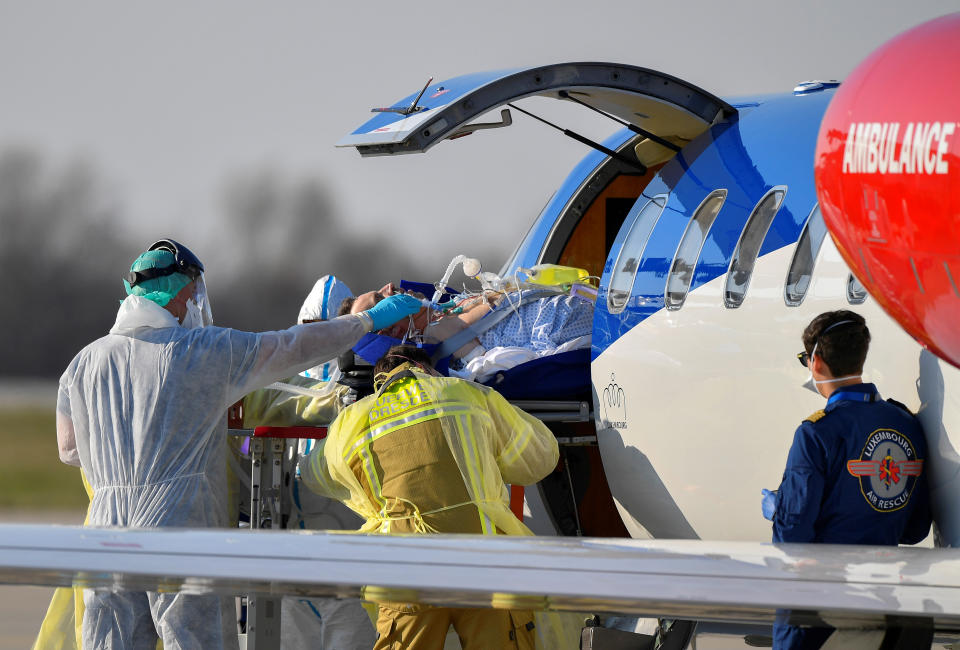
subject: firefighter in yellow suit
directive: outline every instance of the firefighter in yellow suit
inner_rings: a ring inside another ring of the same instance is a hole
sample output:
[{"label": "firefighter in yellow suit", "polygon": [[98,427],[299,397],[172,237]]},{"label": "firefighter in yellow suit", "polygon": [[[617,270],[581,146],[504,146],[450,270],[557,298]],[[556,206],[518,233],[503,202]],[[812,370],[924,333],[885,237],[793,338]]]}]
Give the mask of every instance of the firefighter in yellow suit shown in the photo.
[{"label": "firefighter in yellow suit", "polygon": [[[331,426],[324,444],[300,460],[301,475],[308,488],[343,501],[366,520],[360,531],[380,533],[452,533],[533,535],[510,511],[507,484],[526,485],[535,483],[555,469],[559,455],[556,439],[543,423],[515,407],[494,390],[460,379],[438,376],[425,353],[414,346],[394,346],[374,368],[376,393],[346,408]],[[449,626],[453,625],[464,649],[578,647],[580,627],[574,626],[565,633],[539,615],[536,625],[531,612],[502,609],[459,609],[379,601],[376,650],[442,648]]]}]

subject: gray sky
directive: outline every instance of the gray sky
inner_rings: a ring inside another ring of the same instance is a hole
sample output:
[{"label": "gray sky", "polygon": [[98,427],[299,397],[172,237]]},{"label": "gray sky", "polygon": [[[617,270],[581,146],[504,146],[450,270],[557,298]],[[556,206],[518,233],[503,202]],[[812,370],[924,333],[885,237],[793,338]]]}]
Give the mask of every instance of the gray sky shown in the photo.
[{"label": "gray sky", "polygon": [[[572,60],[615,61],[653,68],[687,80],[721,96],[790,90],[798,80],[843,77],[870,51],[895,34],[933,17],[960,9],[958,0],[757,2],[599,0],[575,3],[556,1],[458,3],[423,0],[416,2],[358,2],[228,1],[144,3],[121,0],[0,2],[0,146],[29,145],[56,162],[85,157],[96,163],[129,216],[129,229],[150,233],[197,223],[196,240],[204,241],[228,176],[269,166],[297,178],[320,177],[335,191],[338,206],[355,229],[398,228],[402,221],[439,232],[449,244],[426,254],[437,259],[438,277],[451,255],[501,247],[505,256],[586,148],[516,114],[513,127],[441,144],[426,154],[362,160],[354,150],[333,148],[335,142],[370,117],[369,108],[389,104],[420,87],[432,75],[436,81],[468,72]],[[597,138],[613,132],[613,125],[582,117],[561,106],[541,109]],[[402,246],[421,246],[400,231],[395,238]]]}]

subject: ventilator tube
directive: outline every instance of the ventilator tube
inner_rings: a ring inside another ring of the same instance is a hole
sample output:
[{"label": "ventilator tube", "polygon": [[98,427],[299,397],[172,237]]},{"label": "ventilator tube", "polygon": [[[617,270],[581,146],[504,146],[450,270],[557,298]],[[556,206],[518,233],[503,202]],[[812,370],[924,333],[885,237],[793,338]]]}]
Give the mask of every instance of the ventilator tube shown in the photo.
[{"label": "ventilator tube", "polygon": [[420,300],[421,304],[425,307],[432,310],[437,311],[441,311],[445,308],[443,305],[425,298]]},{"label": "ventilator tube", "polygon": [[463,255],[457,255],[450,262],[441,280],[435,286],[435,292],[431,300],[434,304],[438,301],[444,292],[454,269],[458,264],[462,264],[464,274],[470,277],[474,277],[479,273],[481,266],[480,262],[474,258],[468,258]]},{"label": "ventilator tube", "polygon": [[481,282],[481,286],[484,290],[497,291],[503,291],[503,278],[492,272],[482,272],[476,278]]}]

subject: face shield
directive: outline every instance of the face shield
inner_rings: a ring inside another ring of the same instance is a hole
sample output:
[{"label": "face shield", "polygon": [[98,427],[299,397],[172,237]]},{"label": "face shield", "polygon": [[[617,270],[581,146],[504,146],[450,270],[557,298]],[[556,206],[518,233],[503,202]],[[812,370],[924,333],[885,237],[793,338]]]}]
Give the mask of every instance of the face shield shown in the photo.
[{"label": "face shield", "polygon": [[213,325],[213,318],[203,273],[201,273],[194,281],[194,291],[193,295],[186,303],[186,313],[183,319],[182,326],[189,329],[204,327]]}]

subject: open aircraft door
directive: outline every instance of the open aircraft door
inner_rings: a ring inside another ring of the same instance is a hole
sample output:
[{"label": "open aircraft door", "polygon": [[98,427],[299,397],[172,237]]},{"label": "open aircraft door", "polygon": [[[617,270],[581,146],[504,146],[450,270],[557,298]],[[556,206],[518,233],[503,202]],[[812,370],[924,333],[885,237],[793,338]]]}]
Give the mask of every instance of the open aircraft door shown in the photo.
[{"label": "open aircraft door", "polygon": [[[513,119],[510,110],[528,112],[514,103],[528,97],[546,97],[574,103],[587,110],[605,115],[617,131],[601,144],[553,124],[566,135],[594,149],[568,175],[503,268],[501,275],[542,263],[566,264],[588,269],[592,276],[600,277],[616,237],[631,208],[655,173],[684,147],[715,124],[736,119],[737,110],[723,100],[687,82],[650,69],[613,63],[581,62],[470,74],[435,83],[431,79],[420,89],[388,107],[371,109],[376,115],[337,143],[337,147],[355,147],[362,156],[422,153],[443,139],[455,139],[479,130],[511,126]],[[500,107],[499,121],[471,121]]]},{"label": "open aircraft door", "polygon": [[471,74],[436,83],[431,80],[422,88],[389,107],[372,109],[376,115],[336,145],[356,147],[361,155],[368,156],[424,152],[441,140],[457,137],[484,128],[507,126],[512,122],[509,113],[502,113],[500,122],[469,124],[472,120],[493,109],[526,97],[540,96],[579,102],[607,113],[657,138],[689,140],[723,115],[735,112],[728,104],[694,86],[676,78],[651,70],[627,65],[590,62],[553,64],[545,66]]}]

